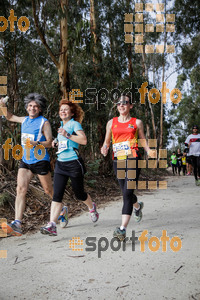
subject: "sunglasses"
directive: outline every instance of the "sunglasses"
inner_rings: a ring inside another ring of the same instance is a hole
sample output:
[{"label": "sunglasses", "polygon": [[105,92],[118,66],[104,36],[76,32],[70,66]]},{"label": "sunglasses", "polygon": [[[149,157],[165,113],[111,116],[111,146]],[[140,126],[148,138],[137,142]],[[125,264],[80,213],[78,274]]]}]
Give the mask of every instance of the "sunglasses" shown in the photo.
[{"label": "sunglasses", "polygon": [[129,100],[125,100],[117,102],[117,106],[124,105],[128,105],[129,103],[130,105]]}]

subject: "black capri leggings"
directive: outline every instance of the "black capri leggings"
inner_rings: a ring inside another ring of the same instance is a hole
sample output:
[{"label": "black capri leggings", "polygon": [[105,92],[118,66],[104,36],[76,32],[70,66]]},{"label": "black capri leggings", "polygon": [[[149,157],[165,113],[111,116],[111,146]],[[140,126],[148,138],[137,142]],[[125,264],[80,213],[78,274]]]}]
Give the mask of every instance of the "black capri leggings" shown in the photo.
[{"label": "black capri leggings", "polygon": [[81,164],[78,160],[74,160],[74,161],[65,162],[61,162],[57,161],[56,164],[54,176],[54,190],[53,201],[58,202],[62,202],[63,197],[65,189],[66,186],[69,178],[71,179],[72,187],[73,190],[77,199],[80,200],[85,201],[87,198],[87,194],[84,190],[84,178]]},{"label": "black capri leggings", "polygon": [[194,176],[197,181],[199,175],[200,178],[200,156],[191,156],[192,164],[193,166]]},{"label": "black capri leggings", "polygon": [[135,194],[134,195],[134,190],[133,185],[135,184],[136,186],[139,177],[140,171],[138,167],[138,157],[134,158],[132,158],[124,160],[114,160],[113,163],[114,170],[115,174],[117,177],[123,196],[123,203],[122,214],[131,215],[132,215],[133,208],[133,204],[137,202],[137,198]]}]

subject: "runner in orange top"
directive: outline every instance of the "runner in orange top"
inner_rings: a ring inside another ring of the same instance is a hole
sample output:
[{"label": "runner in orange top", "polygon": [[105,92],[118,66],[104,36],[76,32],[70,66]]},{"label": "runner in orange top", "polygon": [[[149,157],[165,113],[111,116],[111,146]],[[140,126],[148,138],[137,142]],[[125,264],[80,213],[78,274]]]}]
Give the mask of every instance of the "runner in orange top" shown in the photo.
[{"label": "runner in orange top", "polygon": [[[100,152],[105,156],[108,154],[111,138],[112,136],[113,156],[113,162],[114,170],[118,180],[123,196],[122,221],[121,226],[116,228],[113,234],[113,236],[121,240],[124,240],[126,236],[126,229],[134,208],[134,217],[136,222],[140,222],[142,218],[143,202],[137,202],[137,198],[134,192],[134,185],[136,186],[139,176],[140,170],[138,167],[139,152],[138,151],[138,138],[145,140],[142,120],[130,117],[130,110],[133,106],[129,95],[122,95],[117,104],[117,108],[120,116],[112,119],[107,123],[105,140]],[[146,143],[144,148],[151,157],[155,156]]]}]

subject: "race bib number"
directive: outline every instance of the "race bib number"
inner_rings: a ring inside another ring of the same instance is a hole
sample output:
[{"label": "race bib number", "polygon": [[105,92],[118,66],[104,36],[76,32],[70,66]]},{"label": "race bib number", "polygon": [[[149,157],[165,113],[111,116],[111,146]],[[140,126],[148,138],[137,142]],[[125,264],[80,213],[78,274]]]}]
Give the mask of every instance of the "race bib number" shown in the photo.
[{"label": "race bib number", "polygon": [[68,146],[67,142],[69,141],[59,141],[58,146],[58,150],[57,154],[66,150],[67,148],[68,150]]},{"label": "race bib number", "polygon": [[126,156],[131,154],[130,142],[128,141],[124,142],[118,143],[113,144],[113,148],[114,156],[117,157]]},{"label": "race bib number", "polygon": [[29,139],[30,141],[34,141],[34,134],[22,133],[21,139],[21,143],[23,146],[26,145],[26,140]]}]

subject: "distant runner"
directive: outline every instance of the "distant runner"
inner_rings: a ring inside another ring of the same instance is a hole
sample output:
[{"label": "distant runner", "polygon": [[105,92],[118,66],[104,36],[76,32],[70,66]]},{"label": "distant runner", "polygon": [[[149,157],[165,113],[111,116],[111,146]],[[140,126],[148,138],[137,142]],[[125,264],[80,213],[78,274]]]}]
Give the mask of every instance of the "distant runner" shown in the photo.
[{"label": "distant runner", "polygon": [[175,152],[173,152],[173,154],[171,156],[171,161],[172,167],[173,175],[177,174],[177,157]]},{"label": "distant runner", "polygon": [[[193,131],[193,133],[188,136],[185,142],[185,145],[189,147],[189,153],[188,153],[191,158],[192,162],[194,175],[195,179],[195,182],[197,186],[200,186],[200,147],[200,134],[198,134],[198,126],[196,125],[194,125],[192,129]],[[198,177],[199,175],[199,179]]]}]

